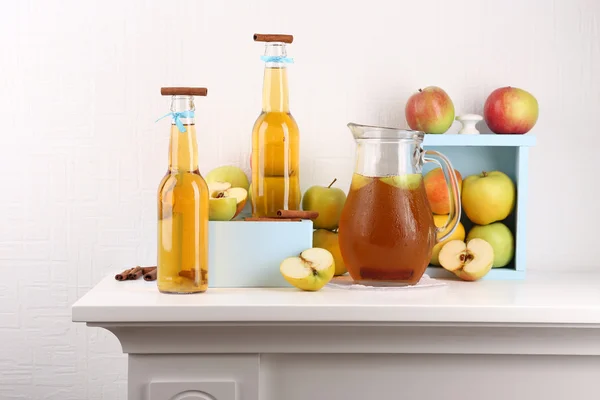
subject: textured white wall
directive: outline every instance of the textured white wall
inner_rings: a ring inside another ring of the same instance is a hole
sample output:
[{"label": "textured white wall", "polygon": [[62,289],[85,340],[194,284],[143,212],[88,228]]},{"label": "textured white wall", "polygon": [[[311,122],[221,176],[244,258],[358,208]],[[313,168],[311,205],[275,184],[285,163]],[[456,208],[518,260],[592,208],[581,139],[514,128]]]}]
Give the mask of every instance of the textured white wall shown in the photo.
[{"label": "textured white wall", "polygon": [[207,85],[210,96],[197,101],[202,172],[227,162],[248,167],[251,127],[259,111],[262,79],[261,45],[252,41],[253,32],[282,32],[296,35],[289,53],[297,62],[290,67],[291,107],[301,129],[301,187],[338,180],[347,186],[352,167],[353,144],[345,124],[351,122],[405,126],[403,107],[408,96],[421,86],[436,85],[445,88],[454,100],[458,113],[480,112],[486,95],[497,86],[514,85],[531,91],[541,104],[540,120],[532,133],[538,136],[538,145],[532,149],[528,242],[528,269],[591,269],[599,265],[593,255],[599,217],[587,204],[595,202],[600,98],[600,2],[589,0],[467,1],[281,1],[3,1],[0,13],[0,109],[2,140],[0,147],[0,206],[4,217],[0,227],[0,399],[125,399],[126,363],[115,338],[103,331],[70,323],[70,305],[110,271],[136,264],[155,263],[155,192],[167,164],[168,120],[153,121],[168,111],[169,99],[158,95],[161,85]]}]

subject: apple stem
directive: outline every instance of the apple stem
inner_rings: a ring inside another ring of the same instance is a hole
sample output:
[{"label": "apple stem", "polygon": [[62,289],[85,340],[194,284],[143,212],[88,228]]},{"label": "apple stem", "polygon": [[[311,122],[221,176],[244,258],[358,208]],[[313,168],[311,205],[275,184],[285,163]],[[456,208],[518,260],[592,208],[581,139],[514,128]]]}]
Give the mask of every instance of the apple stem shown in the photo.
[{"label": "apple stem", "polygon": [[487,177],[488,175],[489,174],[485,171],[482,171],[482,175],[483,177]]},{"label": "apple stem", "polygon": [[337,178],[336,178],[329,184],[328,188],[332,188],[331,187],[337,180]]},{"label": "apple stem", "polygon": [[422,89],[420,88],[417,90],[420,92],[422,92]]}]

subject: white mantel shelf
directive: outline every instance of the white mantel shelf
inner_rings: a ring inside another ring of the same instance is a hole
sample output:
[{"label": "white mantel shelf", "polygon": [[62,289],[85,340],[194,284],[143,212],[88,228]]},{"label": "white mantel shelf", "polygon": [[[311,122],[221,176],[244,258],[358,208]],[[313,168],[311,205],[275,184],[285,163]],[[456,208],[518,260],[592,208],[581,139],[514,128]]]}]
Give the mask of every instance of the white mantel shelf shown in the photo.
[{"label": "white mantel shelf", "polygon": [[490,281],[468,282],[446,280],[447,286],[414,288],[392,291],[357,291],[326,287],[318,292],[304,292],[294,289],[209,289],[206,293],[190,295],[165,295],[157,291],[155,282],[135,281],[117,282],[112,275],[108,276],[72,306],[73,321],[92,323],[211,323],[233,322],[246,323],[279,323],[288,322],[311,323],[391,323],[492,324],[515,325],[523,324],[546,325],[600,325],[600,274],[532,274],[525,281]]},{"label": "white mantel shelf", "polygon": [[157,291],[155,282],[133,281],[117,282],[110,274],[72,306],[73,321],[109,330],[117,337],[128,356],[128,400],[206,399],[229,400],[362,400],[366,398],[397,398],[399,382],[403,398],[430,400],[442,398],[468,400],[498,400],[544,399],[548,400],[587,399],[597,398],[596,382],[600,364],[600,274],[537,274],[529,273],[525,281],[446,281],[446,286],[385,291],[355,291],[326,287],[318,292],[304,292],[294,289],[209,289],[206,293],[193,295],[165,295]]}]

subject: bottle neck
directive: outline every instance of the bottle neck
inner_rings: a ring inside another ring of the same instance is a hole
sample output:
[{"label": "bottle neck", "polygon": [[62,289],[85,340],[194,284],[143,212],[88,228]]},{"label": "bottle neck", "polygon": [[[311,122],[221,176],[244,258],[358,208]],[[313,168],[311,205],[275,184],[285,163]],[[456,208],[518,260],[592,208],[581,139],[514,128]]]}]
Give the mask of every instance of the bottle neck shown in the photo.
[{"label": "bottle neck", "polygon": [[[265,64],[263,87],[262,108],[264,112],[289,112],[289,93],[288,86],[287,67],[285,62],[275,61],[267,61]],[[286,48],[284,43],[268,43],[265,49],[265,56],[270,57],[286,57],[287,53]]]},{"label": "bottle neck", "polygon": [[[173,96],[170,110],[174,113],[184,113],[176,116],[181,123],[178,127],[176,117],[172,117],[169,156],[169,170],[172,172],[190,172],[198,170],[198,154],[194,113],[195,108],[192,96]],[[182,127],[184,132],[179,131]]]}]

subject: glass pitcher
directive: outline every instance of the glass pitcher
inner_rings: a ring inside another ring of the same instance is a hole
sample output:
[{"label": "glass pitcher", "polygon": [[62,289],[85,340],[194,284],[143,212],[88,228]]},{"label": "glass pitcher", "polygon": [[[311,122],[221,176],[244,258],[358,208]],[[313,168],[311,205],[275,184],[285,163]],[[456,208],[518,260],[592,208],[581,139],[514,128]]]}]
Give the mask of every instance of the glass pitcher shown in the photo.
[{"label": "glass pitcher", "polygon": [[[347,270],[355,282],[368,285],[397,286],[416,284],[424,273],[429,263],[434,245],[450,236],[456,228],[461,216],[461,206],[457,178],[449,160],[440,152],[422,149],[424,132],[371,126],[349,123],[349,127],[356,142],[355,166],[350,188],[341,216],[339,227],[339,246]],[[450,211],[446,225],[439,228],[435,225],[423,182],[422,169],[425,162],[435,162],[442,170],[449,188]]]}]

